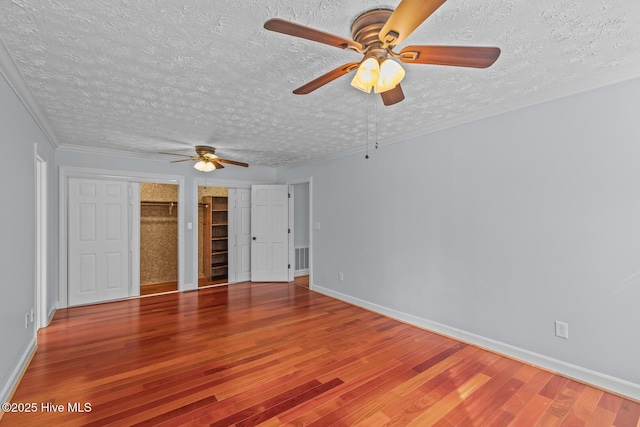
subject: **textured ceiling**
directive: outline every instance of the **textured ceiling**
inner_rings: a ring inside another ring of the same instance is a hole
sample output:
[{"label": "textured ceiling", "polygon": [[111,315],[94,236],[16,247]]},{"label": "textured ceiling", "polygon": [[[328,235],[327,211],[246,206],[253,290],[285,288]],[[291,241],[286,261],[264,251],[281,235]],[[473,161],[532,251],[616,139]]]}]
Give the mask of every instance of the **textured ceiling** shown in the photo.
[{"label": "textured ceiling", "polygon": [[407,99],[396,105],[384,108],[377,95],[362,93],[350,87],[347,75],[306,96],[292,95],[292,90],[339,65],[361,59],[359,54],[263,30],[265,20],[278,16],[350,39],[350,23],[360,12],[377,7],[395,8],[399,2],[383,3],[361,0],[206,0],[4,0],[0,2],[0,36],[10,56],[3,59],[3,68],[16,67],[54,138],[61,146],[151,154],[160,151],[189,151],[195,144],[209,144],[219,148],[219,153],[250,164],[277,167],[289,166],[364,148],[367,138],[385,143],[557,96],[570,88],[575,91],[640,74],[640,2],[636,0],[483,0],[449,0],[395,50],[409,44],[439,44],[501,47],[502,55],[492,67],[486,70],[407,64],[403,88]]}]

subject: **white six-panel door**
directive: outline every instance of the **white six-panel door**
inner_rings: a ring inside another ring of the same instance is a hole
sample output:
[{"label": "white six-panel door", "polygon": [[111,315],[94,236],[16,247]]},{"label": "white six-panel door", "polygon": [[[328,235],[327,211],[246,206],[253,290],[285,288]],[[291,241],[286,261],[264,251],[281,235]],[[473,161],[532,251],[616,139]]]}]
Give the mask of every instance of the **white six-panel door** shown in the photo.
[{"label": "white six-panel door", "polygon": [[70,306],[93,303],[129,297],[129,247],[128,224],[128,186],[127,182],[69,178],[68,220],[69,286],[68,300]]},{"label": "white six-panel door", "polygon": [[242,188],[228,188],[229,236],[229,270],[228,279],[229,283],[245,282],[251,280],[251,266],[250,262],[251,256],[251,190]]},{"label": "white six-panel door", "polygon": [[252,236],[251,249],[251,280],[255,282],[276,281],[283,282],[288,280],[288,185],[253,185],[251,195],[251,232]]}]

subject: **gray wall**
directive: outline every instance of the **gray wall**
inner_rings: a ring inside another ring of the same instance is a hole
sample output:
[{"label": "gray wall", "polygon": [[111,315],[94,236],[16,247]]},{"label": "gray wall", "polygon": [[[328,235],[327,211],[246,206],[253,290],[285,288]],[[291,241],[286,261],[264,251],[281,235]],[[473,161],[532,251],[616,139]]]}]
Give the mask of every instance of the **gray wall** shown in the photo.
[{"label": "gray wall", "polygon": [[[279,172],[280,183],[313,176],[313,218],[322,228],[314,231],[314,286],[338,296],[432,324],[514,348],[576,367],[588,374],[590,370],[630,382],[636,393],[640,386],[640,156],[640,78],[507,113],[373,150],[368,161],[360,154]],[[569,323],[569,340],[554,337],[555,319]],[[339,272],[344,272],[344,282],[339,281]]]},{"label": "gray wall", "polygon": [[309,183],[300,183],[294,185],[294,247],[305,247],[309,246]]},{"label": "gray wall", "polygon": [[[25,329],[25,314],[35,307],[35,223],[35,143],[39,144],[49,161],[49,197],[55,186],[54,152],[44,135],[4,78],[0,74],[0,147],[3,151],[0,155],[0,181],[2,185],[2,207],[0,211],[0,269],[2,276],[0,283],[0,335],[2,339],[2,350],[0,350],[0,402],[4,402],[15,378],[15,371],[35,342],[35,330],[33,322]],[[55,249],[57,242],[55,231],[57,216],[53,213],[49,221],[55,224],[49,229],[49,252],[50,264],[55,258]],[[55,278],[56,270],[50,269],[48,273],[48,280],[52,292],[56,289]],[[55,204],[51,201],[48,205],[49,212],[55,212]]]}]

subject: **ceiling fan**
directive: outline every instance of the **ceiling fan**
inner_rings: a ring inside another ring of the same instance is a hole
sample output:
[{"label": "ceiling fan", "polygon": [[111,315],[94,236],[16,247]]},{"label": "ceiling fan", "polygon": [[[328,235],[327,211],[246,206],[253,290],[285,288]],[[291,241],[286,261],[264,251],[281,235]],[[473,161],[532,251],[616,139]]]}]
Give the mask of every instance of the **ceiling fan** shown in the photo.
[{"label": "ceiling fan", "polygon": [[425,64],[480,68],[486,68],[492,65],[500,55],[500,49],[496,47],[436,46],[419,45],[406,47],[398,53],[394,52],[393,48],[404,41],[413,31],[443,4],[447,0],[402,0],[395,10],[380,8],[367,11],[358,16],[352,24],[351,29],[353,41],[289,21],[277,18],[265,21],[264,28],[268,30],[306,39],[343,49],[349,49],[365,55],[361,62],[349,62],[317,78],[294,90],[294,94],[307,94],[352,71],[357,70],[351,85],[367,93],[373,88],[375,93],[380,93],[385,105],[392,105],[403,100],[404,96],[400,83],[404,75],[404,71],[400,65],[389,57],[408,64]]},{"label": "ceiling fan", "polygon": [[224,168],[222,163],[245,167],[250,166],[246,163],[236,161],[222,158],[216,155],[214,147],[201,145],[197,145],[195,148],[196,156],[185,154],[165,152],[160,152],[160,154],[188,157],[187,159],[177,160],[172,161],[171,163],[191,161],[195,161],[194,168],[203,172],[209,172],[218,169]]}]

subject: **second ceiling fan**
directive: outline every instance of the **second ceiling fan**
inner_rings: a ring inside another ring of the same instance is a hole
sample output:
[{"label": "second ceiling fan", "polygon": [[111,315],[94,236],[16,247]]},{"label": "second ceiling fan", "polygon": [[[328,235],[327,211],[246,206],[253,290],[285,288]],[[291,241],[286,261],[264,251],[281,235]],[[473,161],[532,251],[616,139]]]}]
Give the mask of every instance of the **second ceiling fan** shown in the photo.
[{"label": "second ceiling fan", "polygon": [[245,167],[250,166],[246,163],[232,160],[219,157],[216,153],[216,149],[214,147],[202,145],[197,145],[195,148],[196,156],[188,154],[165,152],[160,152],[160,154],[187,157],[187,159],[175,160],[170,163],[193,161],[195,161],[194,168],[203,172],[210,172],[217,169],[223,169],[224,167],[222,163]]},{"label": "second ceiling fan", "polygon": [[339,48],[353,50],[364,55],[362,62],[350,62],[330,71],[294,90],[293,94],[307,94],[356,69],[356,74],[351,84],[358,89],[368,93],[372,90],[381,94],[384,105],[392,105],[403,100],[404,96],[400,83],[404,75],[404,70],[393,58],[408,64],[425,64],[480,68],[486,68],[492,65],[500,55],[500,49],[496,47],[440,46],[419,45],[406,47],[398,53],[394,52],[393,48],[404,41],[413,31],[443,4],[447,0],[402,0],[395,10],[385,9],[373,9],[362,14],[355,19],[351,28],[353,41],[289,21],[277,18],[268,20],[264,25],[265,29],[325,44]]}]

